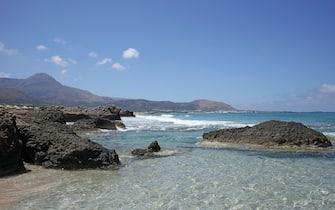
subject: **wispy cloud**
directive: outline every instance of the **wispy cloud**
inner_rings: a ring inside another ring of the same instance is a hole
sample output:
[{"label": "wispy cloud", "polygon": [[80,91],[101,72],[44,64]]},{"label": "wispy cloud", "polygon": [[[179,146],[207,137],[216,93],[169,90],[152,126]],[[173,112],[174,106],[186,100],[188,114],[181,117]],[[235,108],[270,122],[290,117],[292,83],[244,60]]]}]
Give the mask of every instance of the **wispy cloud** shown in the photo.
[{"label": "wispy cloud", "polygon": [[126,68],[121,64],[116,62],[116,64],[115,62],[112,66],[112,69],[118,70],[122,71],[120,70],[125,70]]},{"label": "wispy cloud", "polygon": [[68,59],[66,60],[72,64],[77,64],[77,61],[76,60],[71,58],[67,58]]},{"label": "wispy cloud", "polygon": [[19,53],[20,52],[16,49],[9,49],[5,48],[5,43],[4,45],[1,41],[0,44],[0,54],[5,54],[9,56],[15,55]]},{"label": "wispy cloud", "polygon": [[11,75],[5,72],[0,72],[0,78],[9,78],[10,76]]},{"label": "wispy cloud", "polygon": [[49,59],[45,59],[45,62],[49,62],[57,65],[63,67],[67,67],[71,64],[77,64],[77,61],[73,59],[69,58],[63,58],[57,55],[53,56],[52,55]]},{"label": "wispy cloud", "polygon": [[320,87],[308,93],[303,94],[298,96],[294,98],[297,99],[296,107],[309,107],[309,110],[316,111],[314,110],[330,111],[334,111],[335,103],[335,84],[322,84]]},{"label": "wispy cloud", "polygon": [[319,89],[320,92],[323,93],[335,93],[335,84],[331,85],[333,84],[323,84]]},{"label": "wispy cloud", "polygon": [[92,58],[97,58],[98,57],[98,53],[97,53],[93,51],[89,53],[88,56]]},{"label": "wispy cloud", "polygon": [[140,54],[139,51],[133,48],[129,48],[123,52],[123,58],[126,59],[139,58]]},{"label": "wispy cloud", "polygon": [[105,58],[100,61],[96,63],[98,64],[96,65],[100,65],[98,66],[103,65],[113,62],[112,61],[112,59],[110,58]]},{"label": "wispy cloud", "polygon": [[56,55],[57,56],[52,56],[48,59],[45,59],[46,62],[54,63],[55,64],[62,67],[66,67],[70,64],[62,58],[60,56]]},{"label": "wispy cloud", "polygon": [[63,39],[59,37],[54,37],[52,40],[53,42],[63,45],[65,45],[69,43]]},{"label": "wispy cloud", "polygon": [[37,45],[36,48],[38,51],[44,51],[48,49],[45,45]]}]

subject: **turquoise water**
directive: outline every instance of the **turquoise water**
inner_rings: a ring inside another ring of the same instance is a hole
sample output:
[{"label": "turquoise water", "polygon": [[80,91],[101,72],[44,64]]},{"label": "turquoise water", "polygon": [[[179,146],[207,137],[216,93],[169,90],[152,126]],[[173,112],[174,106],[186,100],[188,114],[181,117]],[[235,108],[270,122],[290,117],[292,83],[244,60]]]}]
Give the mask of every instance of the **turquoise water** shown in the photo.
[{"label": "turquoise water", "polygon": [[[331,138],[335,138],[335,113],[228,113],[214,114],[171,114],[139,115],[135,118],[124,118],[127,129],[115,131],[103,131],[84,135],[109,148],[115,148],[119,155],[123,165],[118,170],[92,170],[74,171],[46,170],[40,169],[36,172],[21,175],[20,179],[24,180],[28,188],[32,186],[40,189],[33,192],[15,205],[10,209],[335,209],[335,152],[333,148],[326,153],[320,152],[311,153],[244,150],[221,148],[202,148],[198,144],[202,139],[202,133],[215,129],[239,127],[251,125],[271,119],[302,122],[312,128],[322,132]],[[161,157],[142,159],[134,158],[129,154],[133,148],[145,148],[152,140],[157,140],[162,148]]]}]

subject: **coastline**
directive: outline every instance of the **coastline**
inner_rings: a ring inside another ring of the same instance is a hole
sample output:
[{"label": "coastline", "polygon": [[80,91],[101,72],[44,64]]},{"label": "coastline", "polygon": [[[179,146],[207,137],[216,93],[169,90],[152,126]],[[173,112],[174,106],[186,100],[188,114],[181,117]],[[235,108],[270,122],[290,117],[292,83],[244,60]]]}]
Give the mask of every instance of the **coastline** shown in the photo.
[{"label": "coastline", "polygon": [[[40,209],[53,208],[57,209],[74,208],[92,209],[97,208],[107,209],[111,207],[121,209],[132,209],[136,207],[142,209],[166,209],[170,208],[189,209],[195,206],[205,209],[210,208],[229,208],[233,207],[285,209],[297,204],[304,208],[309,207],[317,209],[325,205],[320,201],[325,201],[327,209],[332,205],[334,180],[330,179],[334,163],[335,151],[313,150],[314,151],[285,150],[257,147],[251,148],[247,145],[217,144],[215,148],[211,147],[205,147],[200,135],[205,131],[217,128],[217,125],[208,125],[208,117],[198,115],[194,118],[186,115],[177,115],[168,117],[178,119],[178,123],[171,121],[160,121],[155,118],[126,118],[125,123],[130,130],[118,132],[103,130],[84,135],[109,148],[115,148],[119,152],[123,165],[117,170],[76,170],[46,169],[40,166],[26,164],[27,173],[4,177],[0,179],[0,209]],[[164,150],[154,154],[161,158],[138,158],[131,156],[130,151],[135,148],[144,148],[153,140],[158,140]],[[313,192],[317,197],[307,200],[308,192]],[[227,116],[218,115],[223,122],[228,121]],[[335,139],[327,136],[333,143]],[[203,123],[198,128],[197,123]],[[244,115],[238,119],[245,119]]]}]

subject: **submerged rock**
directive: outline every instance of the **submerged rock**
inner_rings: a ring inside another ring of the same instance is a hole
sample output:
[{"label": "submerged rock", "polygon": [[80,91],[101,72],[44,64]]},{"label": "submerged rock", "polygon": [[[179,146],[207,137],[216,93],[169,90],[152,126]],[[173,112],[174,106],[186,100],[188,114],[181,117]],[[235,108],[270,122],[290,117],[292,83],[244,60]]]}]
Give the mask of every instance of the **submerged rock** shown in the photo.
[{"label": "submerged rock", "polygon": [[294,122],[285,122],[281,121],[271,120],[259,124],[252,127],[246,126],[248,127],[229,129],[223,129],[209,132],[203,134],[204,142],[215,142],[228,143],[240,145],[258,145],[266,147],[272,147],[276,148],[283,147],[312,148],[323,148],[332,146],[331,142],[321,133],[309,128],[304,125],[300,123]]},{"label": "submerged rock", "polygon": [[138,156],[155,156],[154,152],[158,152],[162,149],[161,148],[158,143],[157,141],[152,141],[154,142],[151,142],[149,146],[148,145],[147,149],[134,149],[131,153],[133,154],[131,155]]},{"label": "submerged rock", "polygon": [[21,142],[18,137],[18,130],[16,126],[15,117],[8,113],[3,110],[0,110],[0,177],[13,173],[19,172],[25,170],[21,156],[23,146]]}]

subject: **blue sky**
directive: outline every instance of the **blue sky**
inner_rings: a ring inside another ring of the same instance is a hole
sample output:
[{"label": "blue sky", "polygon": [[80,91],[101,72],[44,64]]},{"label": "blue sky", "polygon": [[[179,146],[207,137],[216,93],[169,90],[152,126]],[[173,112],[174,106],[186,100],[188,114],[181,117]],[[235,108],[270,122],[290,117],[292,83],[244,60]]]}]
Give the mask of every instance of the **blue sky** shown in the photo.
[{"label": "blue sky", "polygon": [[335,1],[331,0],[172,0],[110,0],[106,1],[52,0],[0,0],[0,77],[25,78],[40,72],[48,73],[63,84],[87,90],[99,95],[104,96],[185,102],[197,99],[207,99],[225,102],[239,109],[306,111],[335,111]]}]

